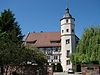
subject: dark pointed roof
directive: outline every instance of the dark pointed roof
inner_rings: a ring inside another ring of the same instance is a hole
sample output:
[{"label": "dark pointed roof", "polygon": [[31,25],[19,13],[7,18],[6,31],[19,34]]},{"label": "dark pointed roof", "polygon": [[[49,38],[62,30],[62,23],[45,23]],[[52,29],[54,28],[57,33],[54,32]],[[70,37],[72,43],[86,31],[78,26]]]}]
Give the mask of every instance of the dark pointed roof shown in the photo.
[{"label": "dark pointed roof", "polygon": [[67,8],[63,17],[60,21],[64,19],[74,19],[74,20],[76,19],[72,17],[70,13],[68,8]]},{"label": "dark pointed roof", "polygon": [[72,18],[71,14],[69,13],[69,9],[67,8],[63,17],[64,18]]}]

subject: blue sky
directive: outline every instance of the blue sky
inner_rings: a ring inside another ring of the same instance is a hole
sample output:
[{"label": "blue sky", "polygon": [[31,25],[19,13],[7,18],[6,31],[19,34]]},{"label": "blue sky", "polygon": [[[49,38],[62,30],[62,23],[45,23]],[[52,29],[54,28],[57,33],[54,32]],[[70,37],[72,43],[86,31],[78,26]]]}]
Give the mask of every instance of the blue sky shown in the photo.
[{"label": "blue sky", "polygon": [[[6,9],[10,8],[13,12],[15,14],[16,20],[19,24],[22,30],[23,35],[24,34],[27,34],[29,32],[38,32],[43,31],[45,32],[60,31],[60,20],[64,14],[65,13],[66,5],[66,0],[0,0],[0,12],[1,12],[5,9]],[[75,18],[75,27],[76,35],[81,36],[84,30],[84,28],[88,27],[92,25],[100,25],[100,0],[70,0],[70,7],[69,5],[71,15]]]}]

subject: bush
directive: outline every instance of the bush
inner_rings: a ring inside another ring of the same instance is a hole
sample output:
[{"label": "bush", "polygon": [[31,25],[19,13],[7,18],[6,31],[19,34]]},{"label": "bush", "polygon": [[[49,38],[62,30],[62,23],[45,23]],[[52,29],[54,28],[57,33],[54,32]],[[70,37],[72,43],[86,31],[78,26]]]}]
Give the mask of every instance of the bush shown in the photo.
[{"label": "bush", "polygon": [[63,71],[62,67],[60,63],[56,63],[58,64],[56,66],[53,62],[52,67],[53,65],[53,72],[63,72]]}]

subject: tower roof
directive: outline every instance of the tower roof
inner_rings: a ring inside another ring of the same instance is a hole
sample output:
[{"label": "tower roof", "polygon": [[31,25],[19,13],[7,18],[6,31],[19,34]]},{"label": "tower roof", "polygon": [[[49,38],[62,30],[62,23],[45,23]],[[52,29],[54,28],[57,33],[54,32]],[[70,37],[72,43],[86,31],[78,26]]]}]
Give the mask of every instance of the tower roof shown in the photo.
[{"label": "tower roof", "polygon": [[63,17],[64,18],[72,18],[71,14],[69,12],[69,8],[67,8]]},{"label": "tower roof", "polygon": [[74,19],[75,21],[75,18],[73,18],[69,11],[69,8],[67,8],[63,17],[60,21],[64,19]]},{"label": "tower roof", "polygon": [[75,20],[72,16],[69,11],[69,0],[67,0],[67,10],[66,8],[65,13],[63,17],[60,21],[64,19],[74,19]]}]

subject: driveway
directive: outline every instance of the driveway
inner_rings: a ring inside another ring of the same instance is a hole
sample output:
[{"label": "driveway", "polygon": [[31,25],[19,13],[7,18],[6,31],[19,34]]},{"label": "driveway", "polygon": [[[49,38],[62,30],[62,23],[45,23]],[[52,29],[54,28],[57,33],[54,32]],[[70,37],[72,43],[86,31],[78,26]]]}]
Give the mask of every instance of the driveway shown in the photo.
[{"label": "driveway", "polygon": [[53,75],[83,75],[78,73],[73,74],[69,74],[66,72],[54,72]]}]

